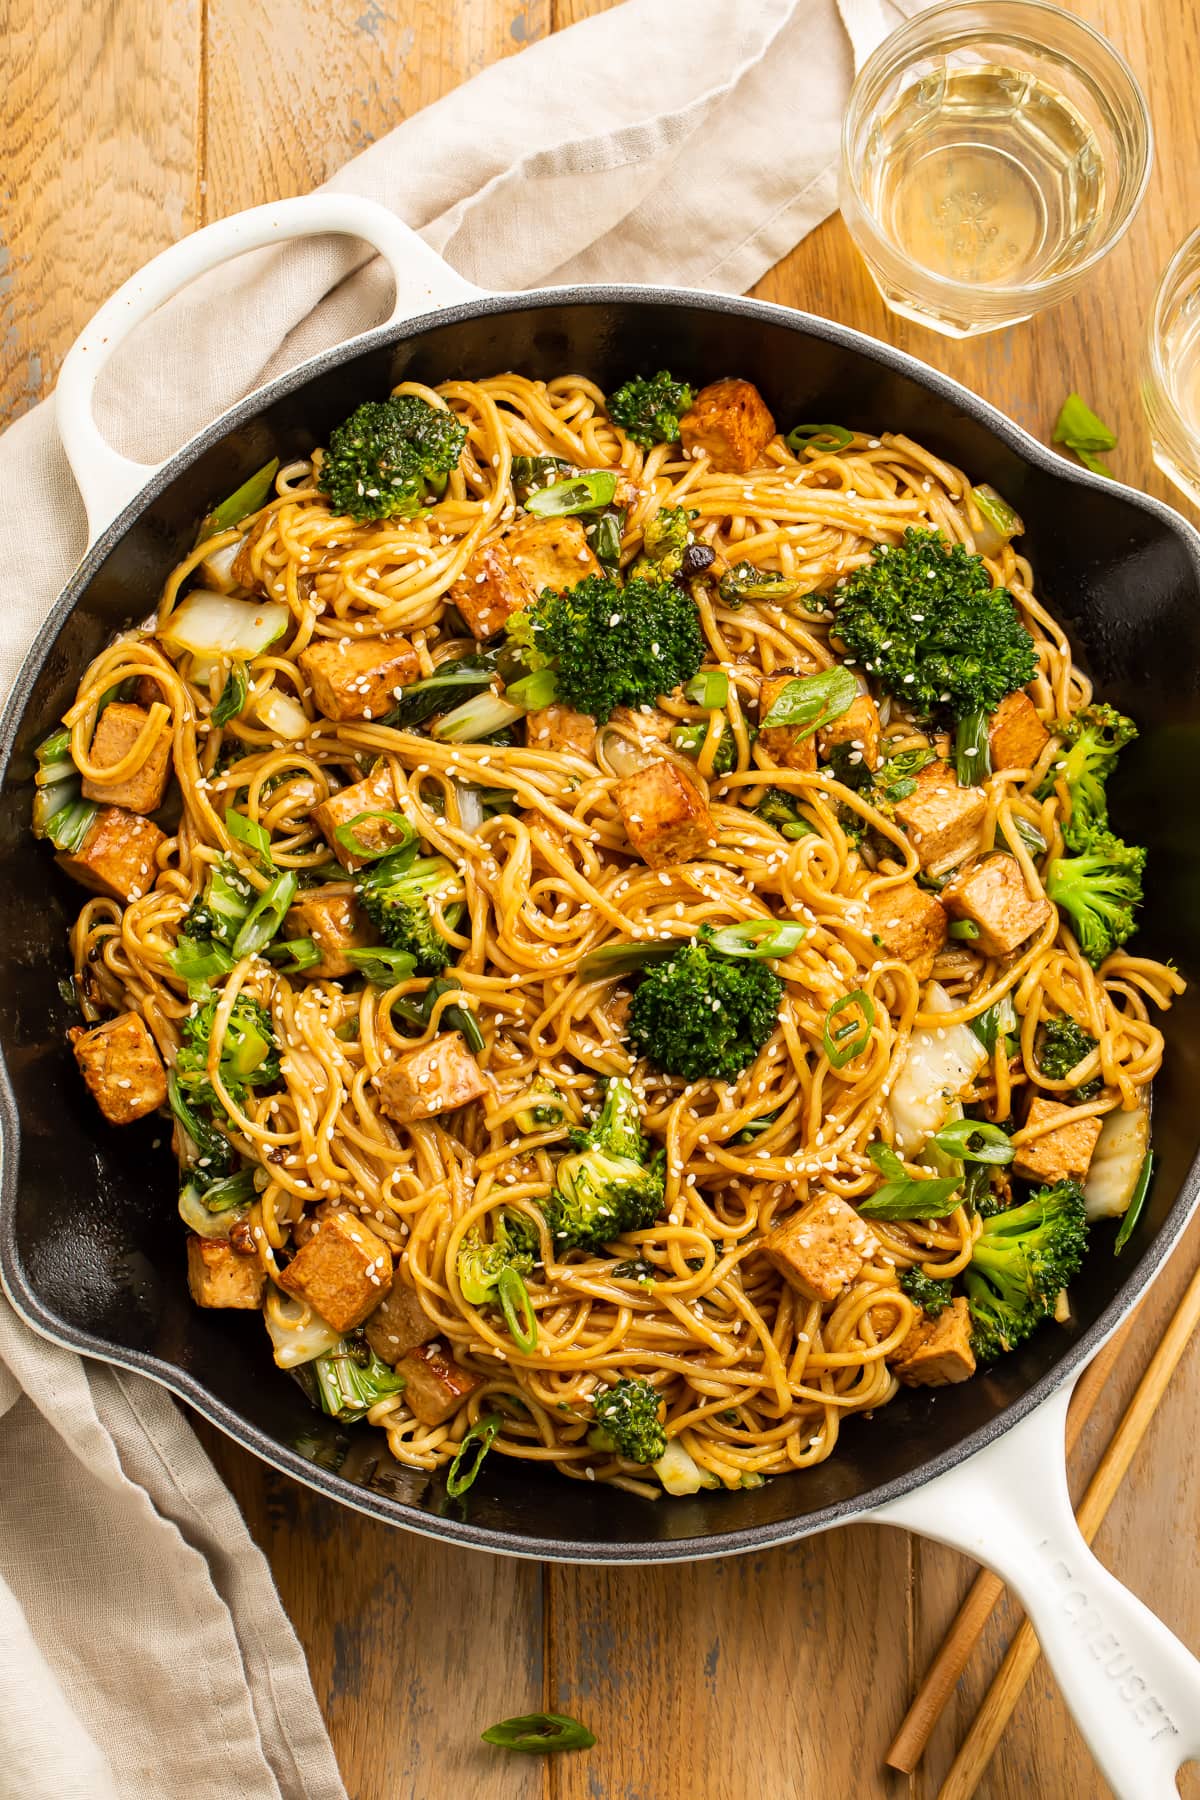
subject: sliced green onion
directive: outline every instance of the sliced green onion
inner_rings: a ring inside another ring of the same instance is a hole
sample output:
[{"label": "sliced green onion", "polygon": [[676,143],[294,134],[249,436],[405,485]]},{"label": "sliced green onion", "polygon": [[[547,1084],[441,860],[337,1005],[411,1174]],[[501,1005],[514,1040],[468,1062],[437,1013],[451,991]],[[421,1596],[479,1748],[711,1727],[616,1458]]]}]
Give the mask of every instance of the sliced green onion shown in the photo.
[{"label": "sliced green onion", "polygon": [[554,701],[557,691],[557,677],[554,669],[544,668],[526,675],[511,684],[505,691],[505,699],[530,711],[536,711],[548,706]]},{"label": "sliced green onion", "polygon": [[174,973],[187,983],[190,998],[196,998],[200,992],[232,970],[233,960],[228,950],[218,942],[194,939],[181,933],[176,947],[169,955],[168,959]]},{"label": "sliced green onion", "polygon": [[944,1217],[956,1210],[960,1202],[957,1194],[963,1179],[958,1175],[942,1178],[913,1178],[908,1175],[900,1158],[890,1146],[878,1142],[867,1147],[868,1158],[887,1179],[875,1193],[857,1205],[860,1216],[890,1220],[917,1220]]},{"label": "sliced green onion", "polygon": [[794,727],[797,741],[808,736],[846,712],[854,702],[859,692],[854,676],[846,667],[839,666],[831,670],[789,681],[772,703],[766,715],[760,719],[760,729]]},{"label": "sliced green onion", "polygon": [[713,953],[727,957],[760,959],[784,957],[791,954],[808,935],[808,928],[795,923],[756,919],[718,930],[704,941]]},{"label": "sliced green onion", "polygon": [[389,987],[412,978],[415,971],[415,959],[409,952],[381,947],[353,948],[345,950],[344,955],[375,986]]},{"label": "sliced green onion", "polygon": [[538,1754],[591,1747],[597,1740],[583,1724],[568,1716],[541,1712],[507,1719],[487,1729],[481,1734],[483,1741],[510,1751]]},{"label": "sliced green onion", "polygon": [[497,1297],[512,1339],[519,1350],[526,1354],[532,1354],[538,1340],[538,1320],[523,1277],[515,1267],[507,1266],[501,1270],[497,1284]]},{"label": "sliced green onion", "polygon": [[298,884],[296,873],[289,870],[277,876],[259,898],[244,920],[233,943],[232,952],[235,962],[245,956],[261,952],[276,935],[294,899]]},{"label": "sliced green onion", "polygon": [[438,719],[431,728],[431,735],[439,741],[472,742],[488,737],[523,718],[525,707],[515,705],[493,692],[478,693]]},{"label": "sliced green onion", "polygon": [[[839,1071],[868,1047],[876,1014],[873,1000],[862,990],[854,990],[833,1003],[826,1012],[822,1036],[823,1048],[830,1065]],[[851,1008],[857,1009],[861,1016],[861,1023],[851,1018],[839,1025],[835,1025],[835,1019]]]},{"label": "sliced green onion", "polygon": [[529,492],[523,503],[526,511],[540,517],[575,515],[599,510],[610,505],[615,495],[618,477],[615,471],[597,470]]},{"label": "sliced green onion", "polygon": [[797,457],[809,448],[819,452],[834,452],[843,450],[854,441],[855,433],[839,425],[821,424],[803,424],[791,429],[786,438],[787,445]]},{"label": "sliced green onion", "polygon": [[939,1129],[930,1141],[934,1147],[948,1156],[964,1162],[1002,1166],[1014,1160],[1015,1150],[1009,1137],[999,1125],[962,1118],[951,1121]]},{"label": "sliced green onion", "polygon": [[44,835],[48,837],[58,851],[69,854],[77,854],[82,848],[98,818],[99,808],[92,802],[79,799],[63,807],[45,822]]},{"label": "sliced green onion", "polygon": [[311,937],[297,937],[278,941],[268,946],[264,954],[283,973],[302,973],[322,962],[322,952]]},{"label": "sliced green onion", "polygon": [[1144,1158],[1127,1208],[1124,1215],[1114,1243],[1114,1255],[1119,1255],[1129,1240],[1144,1207],[1153,1171],[1154,1157],[1152,1150],[1147,1150]]},{"label": "sliced green onion", "polygon": [[630,973],[675,954],[689,940],[682,937],[669,941],[660,940],[652,943],[620,943],[604,945],[588,953],[578,965],[579,978],[585,982],[601,979],[609,979]]},{"label": "sliced green onion", "polygon": [[585,526],[585,534],[594,554],[606,572],[615,574],[619,568],[626,513],[624,509],[618,510],[608,509]]},{"label": "sliced green onion", "polygon": [[1115,448],[1118,441],[1117,436],[1086,404],[1077,392],[1072,392],[1064,401],[1054,428],[1053,441],[1064,443],[1075,451],[1107,452]]},{"label": "sliced green onion", "polygon": [[265,873],[275,867],[272,857],[270,835],[262,825],[229,807],[225,813],[225,825],[230,837],[252,851],[259,859]]},{"label": "sliced green onion", "polygon": [[472,1486],[491,1447],[493,1441],[504,1424],[503,1416],[498,1413],[491,1413],[479,1419],[465,1433],[447,1474],[446,1487],[451,1498],[458,1498]]},{"label": "sliced green onion", "polygon": [[724,709],[728,703],[729,689],[729,677],[725,670],[703,670],[686,683],[683,690],[685,698],[691,703],[709,709]]},{"label": "sliced green onion", "polygon": [[977,708],[963,715],[957,722],[955,744],[955,767],[959,786],[979,786],[992,772],[989,731],[990,715],[986,709]]},{"label": "sliced green onion", "polygon": [[216,726],[224,726],[241,713],[245,705],[248,689],[246,666],[238,661],[232,667],[220,694],[210,713],[210,722]]},{"label": "sliced green onion", "polygon": [[514,496],[522,505],[532,491],[573,471],[575,465],[551,455],[517,456],[512,459],[511,474]]},{"label": "sliced green onion", "polygon": [[279,460],[277,456],[250,476],[232,493],[211,511],[201,525],[198,542],[231,528],[262,507],[269,498],[279,466]]},{"label": "sliced green onion", "polygon": [[948,933],[950,937],[962,940],[976,940],[980,935],[980,927],[975,921],[968,919],[953,921],[949,926]]},{"label": "sliced green onion", "polygon": [[[417,834],[408,819],[398,811],[382,809],[368,809],[335,827],[334,836],[338,843],[357,859],[364,861],[373,861],[392,854],[408,845],[416,842]],[[370,845],[357,836],[357,828],[365,822],[374,820],[383,821],[397,835],[383,845]]]}]

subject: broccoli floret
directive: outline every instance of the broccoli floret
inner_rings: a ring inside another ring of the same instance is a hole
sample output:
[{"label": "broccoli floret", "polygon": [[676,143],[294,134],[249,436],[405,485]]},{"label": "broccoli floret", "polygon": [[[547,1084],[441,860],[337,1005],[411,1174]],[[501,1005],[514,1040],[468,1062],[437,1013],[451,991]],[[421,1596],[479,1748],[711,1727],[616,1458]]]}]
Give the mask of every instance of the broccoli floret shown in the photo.
[{"label": "broccoli floret", "polygon": [[496,1222],[492,1239],[486,1240],[478,1226],[469,1227],[460,1244],[456,1265],[458,1283],[464,1298],[472,1305],[483,1305],[493,1300],[500,1277],[505,1268],[512,1268],[523,1277],[531,1274],[538,1259],[538,1239],[536,1229],[522,1213],[504,1211]]},{"label": "broccoli floret", "polygon": [[661,1152],[647,1162],[648,1146],[641,1127],[637,1103],[628,1080],[618,1078],[610,1081],[599,1117],[588,1131],[573,1134],[575,1152],[559,1160],[553,1190],[544,1208],[557,1247],[598,1251],[625,1232],[647,1228],[660,1215],[664,1194]]},{"label": "broccoli floret", "polygon": [[994,587],[984,561],[957,544],[949,546],[937,531],[908,528],[900,546],[875,545],[870,563],[854,571],[835,597],[837,634],[861,668],[920,717],[947,710],[956,718],[975,709],[994,710],[1007,694],[1027,684],[1038,667],[1034,645],[1006,588]]},{"label": "broccoli floret", "polygon": [[672,580],[681,572],[685,552],[691,539],[689,513],[683,507],[663,507],[644,529],[642,551],[633,563],[630,574],[657,582]]},{"label": "broccoli floret", "polygon": [[[222,1040],[219,1064],[220,1076],[232,1100],[240,1103],[248,1089],[268,1086],[278,1079],[280,1066],[269,1014],[259,1002],[242,993],[235,1000]],[[175,1078],[190,1107],[216,1106],[218,1100],[207,1075],[208,1051],[220,996],[213,994],[195,1012],[185,1018],[182,1025],[183,1042],[175,1064]]]},{"label": "broccoli floret", "polygon": [[758,817],[775,828],[786,838],[793,840],[815,834],[815,829],[799,812],[796,798],[775,787],[769,787],[755,812]]},{"label": "broccoli floret", "polygon": [[1078,854],[1052,860],[1046,878],[1046,894],[1068,915],[1084,955],[1096,967],[1135,930],[1135,912],[1142,899],[1142,876],[1146,855],[1144,848],[1128,845],[1107,830],[1095,830],[1073,846]]},{"label": "broccoli floret", "polygon": [[1083,1192],[1075,1182],[1066,1181],[1036,1190],[1025,1203],[990,1216],[977,1240],[963,1279],[973,1320],[973,1339],[976,1352],[987,1360],[1019,1346],[1054,1309],[1058,1295],[1077,1273],[1087,1245],[1087,1223]]},{"label": "broccoli floret", "polygon": [[[416,974],[438,975],[450,962],[451,947],[437,930],[430,905],[431,897],[459,891],[459,881],[451,862],[440,856],[413,859],[410,847],[376,862],[364,872],[358,892],[364,910],[386,945],[414,956]],[[447,916],[456,919],[460,909],[452,908]]]},{"label": "broccoli floret", "polygon": [[1090,831],[1107,825],[1106,783],[1121,749],[1138,735],[1135,723],[1108,704],[1098,704],[1086,707],[1069,720],[1058,722],[1054,728],[1065,744],[1065,754],[1052,765],[1050,774],[1038,791],[1041,798],[1054,791],[1056,779],[1064,777],[1071,800],[1070,817],[1063,829],[1068,846],[1077,847]]},{"label": "broccoli floret", "polygon": [[[1097,1046],[1097,1040],[1066,1015],[1047,1019],[1040,1030],[1036,1053],[1039,1070],[1051,1080],[1065,1080],[1071,1073]],[[1071,1103],[1081,1103],[1095,1098],[1102,1088],[1102,1078],[1097,1075],[1060,1097]]]},{"label": "broccoli floret", "polygon": [[452,413],[433,406],[416,395],[402,395],[360,405],[347,421],[332,431],[318,477],[318,485],[337,510],[360,521],[415,514],[431,495],[444,489],[446,476],[457,466],[468,430]]},{"label": "broccoli floret", "polygon": [[659,442],[674,443],[680,438],[679,418],[692,404],[695,394],[689,385],[677,381],[663,369],[651,378],[633,378],[616,390],[608,401],[608,415],[635,443],[646,449]]},{"label": "broccoli floret", "polygon": [[624,587],[606,576],[590,576],[563,594],[546,590],[534,605],[513,615],[508,624],[509,639],[533,652],[534,666],[553,666],[557,671],[557,697],[559,701],[604,723],[617,705],[646,706],[691,678],[700,667],[707,650],[696,607],[688,594],[672,583],[633,578]]},{"label": "broccoli floret", "polygon": [[783,983],[763,962],[744,958],[727,958],[713,953],[707,944],[708,928],[702,927],[696,939],[648,969],[634,994],[628,1021],[629,1035],[639,1052],[664,1071],[692,1081],[708,1078],[732,1082],[750,1064],[776,1028]]},{"label": "broccoli floret", "polygon": [[950,1282],[936,1280],[925,1275],[919,1266],[912,1266],[903,1271],[899,1279],[899,1284],[903,1292],[931,1318],[935,1318],[950,1304],[952,1291]]},{"label": "broccoli floret", "polygon": [[[699,757],[707,737],[708,729],[706,724],[699,722],[688,722],[673,728],[671,738],[673,746],[683,754],[695,759]],[[716,777],[730,773],[737,762],[737,741],[726,720],[722,725],[721,734],[712,763],[712,772]]]},{"label": "broccoli floret", "polygon": [[596,1424],[588,1434],[588,1442],[593,1448],[646,1465],[657,1461],[666,1451],[667,1439],[660,1418],[660,1399],[653,1385],[645,1378],[621,1378],[613,1386],[595,1393],[593,1404]]}]

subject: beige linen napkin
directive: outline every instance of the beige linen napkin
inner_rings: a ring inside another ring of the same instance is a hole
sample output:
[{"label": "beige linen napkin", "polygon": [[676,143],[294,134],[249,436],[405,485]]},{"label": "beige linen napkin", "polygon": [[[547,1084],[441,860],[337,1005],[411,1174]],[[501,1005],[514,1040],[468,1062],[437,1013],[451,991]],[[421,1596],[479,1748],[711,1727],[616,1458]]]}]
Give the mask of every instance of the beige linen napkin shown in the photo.
[{"label": "beige linen napkin", "polygon": [[[173,1401],[151,1382],[78,1359],[30,1334],[0,1298],[0,1790],[30,1800],[279,1800],[337,1800],[343,1793],[297,1641],[235,1506]],[[744,290],[835,206],[837,135],[854,64],[917,0],[708,0],[627,0],[625,5],[521,52],[407,121],[344,168],[329,185],[388,203],[470,280],[497,289],[604,279]],[[145,461],[161,457],[262,380],[387,316],[387,276],[357,243],[331,238],[256,254],[201,281],[144,327],[101,394],[99,421],[116,447]],[[44,404],[16,423],[0,441],[0,469],[8,503],[0,515],[0,685],[6,689],[32,636],[86,544],[82,507]]]}]

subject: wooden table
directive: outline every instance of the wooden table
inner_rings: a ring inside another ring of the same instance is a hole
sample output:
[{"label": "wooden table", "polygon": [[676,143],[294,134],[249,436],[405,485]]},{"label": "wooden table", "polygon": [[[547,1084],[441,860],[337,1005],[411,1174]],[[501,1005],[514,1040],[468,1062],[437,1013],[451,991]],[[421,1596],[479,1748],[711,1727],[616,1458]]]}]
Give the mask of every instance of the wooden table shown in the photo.
[{"label": "wooden table", "polygon": [[[276,1476],[209,1430],[203,1434],[265,1551],[301,1638],[353,1800],[809,1800],[932,1795],[1014,1624],[1011,1608],[996,1621],[913,1782],[883,1773],[879,1757],[974,1570],[947,1550],[865,1526],[746,1560],[632,1572],[531,1566],[453,1550],[369,1523]],[[197,225],[254,203],[308,189],[401,119],[492,61],[605,5],[602,0],[71,0],[8,0],[3,44],[0,424],[48,393],[65,348],[99,302],[146,258]],[[1076,386],[1122,437],[1111,464],[1123,479],[1175,498],[1151,466],[1135,388],[1141,326],[1160,266],[1195,221],[1195,95],[1200,65],[1191,0],[1076,0],[1076,9],[1117,40],[1148,90],[1159,141],[1154,180],[1130,235],[1077,300],[1015,331],[956,345],[888,317],[837,219],[817,231],[762,281],[757,292],[890,338],[982,392],[1036,433],[1048,434],[1063,395]],[[1192,1349],[1098,1540],[1099,1553],[1191,1646],[1200,1648],[1199,1344]],[[993,1800],[1088,1800],[1107,1793],[1045,1670],[1038,1671],[981,1791]],[[1200,1251],[1198,1226],[1146,1302],[1126,1358],[1080,1450],[1078,1474],[1091,1467]],[[476,1736],[494,1718],[544,1706],[581,1713],[600,1736],[590,1754],[541,1760],[486,1751]],[[220,1773],[197,1771],[197,1792]]]}]

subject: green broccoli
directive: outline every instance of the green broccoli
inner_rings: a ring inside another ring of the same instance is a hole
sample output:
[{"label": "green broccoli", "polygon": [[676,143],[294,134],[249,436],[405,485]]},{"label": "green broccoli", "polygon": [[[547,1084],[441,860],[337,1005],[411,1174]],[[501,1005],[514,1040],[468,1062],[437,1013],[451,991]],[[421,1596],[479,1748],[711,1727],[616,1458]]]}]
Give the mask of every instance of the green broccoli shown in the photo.
[{"label": "green broccoli", "polygon": [[645,1378],[622,1378],[611,1387],[598,1391],[593,1398],[593,1408],[597,1422],[587,1436],[590,1447],[642,1464],[649,1464],[658,1460],[666,1450],[667,1440],[660,1417],[661,1404],[657,1391]]},{"label": "green broccoli", "polygon": [[[231,1099],[240,1104],[248,1089],[269,1086],[279,1078],[280,1065],[269,1015],[259,1002],[242,993],[236,998],[223,1036],[219,1061],[219,1074]],[[190,1108],[217,1105],[217,1097],[209,1081],[207,1071],[209,1046],[220,996],[213,994],[182,1022],[182,1043],[174,1068],[175,1079]]]},{"label": "green broccoli", "polygon": [[[698,758],[706,740],[708,732],[708,725],[698,721],[679,725],[673,728],[670,738],[675,749],[692,758]],[[716,777],[732,772],[737,760],[737,743],[733,732],[726,720],[722,725],[720,738],[712,764],[712,772]]]},{"label": "green broccoli", "polygon": [[630,571],[631,577],[640,577],[657,583],[675,579],[682,569],[685,552],[691,540],[690,515],[684,507],[663,507],[644,527],[642,551],[635,560]]},{"label": "green broccoli", "polygon": [[697,938],[648,968],[633,997],[628,1018],[629,1035],[639,1052],[664,1071],[694,1082],[706,1078],[733,1082],[752,1061],[776,1028],[784,983],[763,962],[747,958],[729,958],[713,953],[709,946],[710,929],[702,926]]},{"label": "green broccoli", "polygon": [[648,1228],[660,1215],[665,1196],[661,1152],[647,1162],[648,1145],[642,1131],[636,1099],[629,1081],[618,1077],[610,1081],[599,1116],[588,1131],[573,1133],[574,1152],[559,1160],[553,1191],[543,1206],[557,1249],[579,1248],[596,1252],[625,1232]]},{"label": "green broccoli", "polygon": [[935,1318],[950,1304],[952,1293],[951,1282],[936,1280],[925,1275],[919,1266],[914,1265],[904,1270],[899,1277],[899,1284],[903,1292],[931,1318]]},{"label": "green broccoli", "polygon": [[539,1258],[538,1234],[531,1221],[520,1212],[504,1210],[496,1221],[492,1238],[487,1240],[478,1226],[471,1226],[463,1235],[457,1255],[456,1274],[461,1294],[471,1305],[481,1306],[494,1300],[501,1274],[505,1268],[512,1268],[522,1276],[531,1274]]},{"label": "green broccoli", "polygon": [[1065,779],[1071,801],[1070,817],[1062,831],[1069,846],[1076,849],[1090,831],[1107,826],[1106,783],[1121,749],[1139,735],[1135,723],[1108,704],[1096,704],[1084,708],[1070,719],[1058,722],[1053,728],[1063,741],[1066,753],[1055,762],[1037,794],[1041,798],[1053,792],[1058,778]]},{"label": "green broccoli", "polygon": [[1054,1310],[1057,1297],[1077,1273],[1087,1246],[1087,1222],[1083,1192],[1075,1182],[1066,1181],[1036,1190],[1024,1204],[999,1212],[986,1220],[963,1278],[973,1321],[973,1342],[978,1355],[989,1360],[1020,1345]]},{"label": "green broccoli", "polygon": [[783,837],[793,840],[816,834],[816,828],[803,818],[799,811],[796,798],[776,787],[769,787],[755,811],[756,816],[779,831]]},{"label": "green broccoli", "polygon": [[413,514],[444,489],[447,475],[457,466],[467,435],[467,427],[447,410],[435,407],[416,395],[390,396],[382,402],[364,402],[344,423],[333,430],[316,480],[337,511],[361,521]]},{"label": "green broccoli", "polygon": [[689,595],[672,583],[633,578],[623,587],[606,576],[589,576],[563,594],[545,590],[534,605],[512,615],[507,628],[510,642],[525,647],[534,667],[555,667],[559,701],[604,723],[618,705],[645,706],[691,678],[699,669],[707,650],[697,611]]},{"label": "green broccoli", "polygon": [[[450,962],[451,947],[437,930],[429,902],[435,896],[458,895],[462,887],[452,864],[443,856],[414,858],[412,844],[375,862],[363,872],[357,890],[364,910],[386,945],[413,955],[417,974],[438,975]],[[452,906],[446,917],[456,924],[462,907]]]},{"label": "green broccoli", "polygon": [[692,404],[695,394],[689,385],[677,381],[663,369],[651,378],[636,377],[626,382],[611,395],[608,402],[609,417],[640,447],[647,449],[659,442],[672,443],[680,440],[679,418]]},{"label": "green broccoli", "polygon": [[[1097,1046],[1097,1040],[1066,1015],[1047,1019],[1040,1029],[1036,1051],[1039,1070],[1051,1080],[1066,1080],[1071,1073]],[[1095,1098],[1102,1088],[1102,1078],[1097,1075],[1077,1087],[1056,1097],[1070,1103],[1082,1103]]]},{"label": "green broccoli", "polygon": [[1071,847],[1078,853],[1051,861],[1044,886],[1048,897],[1067,914],[1084,955],[1095,968],[1135,930],[1135,914],[1143,896],[1142,877],[1146,856],[1144,848],[1128,845],[1107,830],[1094,830]]},{"label": "green broccoli", "polygon": [[528,1134],[562,1124],[568,1115],[565,1098],[556,1084],[545,1075],[537,1075],[529,1086],[521,1109],[513,1114],[513,1122],[521,1133]]},{"label": "green broccoli", "polygon": [[908,528],[900,546],[875,545],[870,563],[855,570],[835,596],[835,630],[852,659],[918,716],[927,717],[947,710],[956,719],[976,708],[993,711],[1009,693],[1027,684],[1038,668],[1035,647],[1006,588],[994,587],[984,561],[957,544],[949,546],[937,531]]}]

